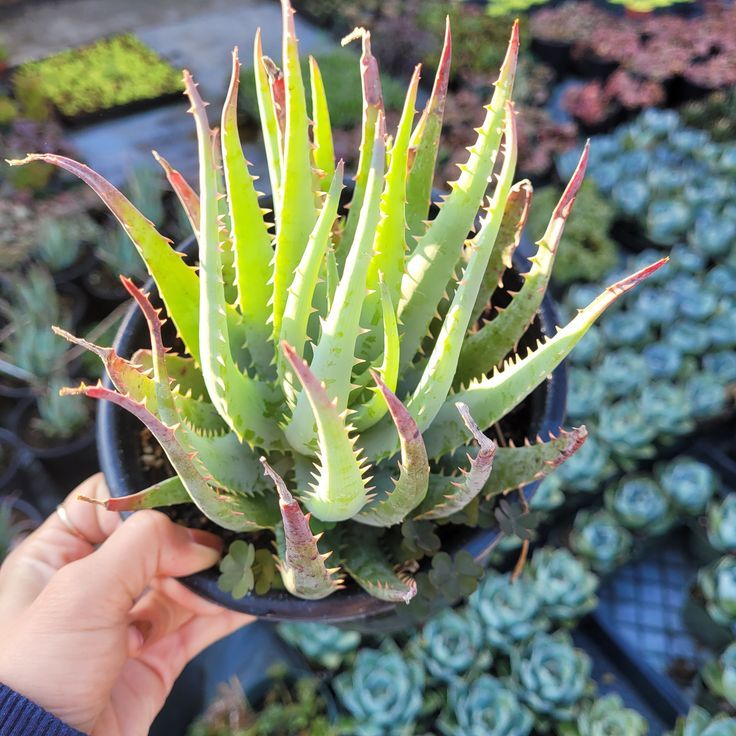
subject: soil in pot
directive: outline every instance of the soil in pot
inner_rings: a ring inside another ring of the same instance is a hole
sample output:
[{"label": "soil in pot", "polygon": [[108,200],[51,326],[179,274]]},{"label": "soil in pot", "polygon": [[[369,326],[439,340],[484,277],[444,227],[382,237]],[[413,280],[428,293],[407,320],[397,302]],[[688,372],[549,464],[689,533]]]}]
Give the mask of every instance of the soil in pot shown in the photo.
[{"label": "soil in pot", "polygon": [[90,418],[86,425],[71,437],[61,438],[49,437],[37,427],[39,419],[34,400],[23,402],[19,407],[13,419],[13,429],[20,444],[36,458],[62,491],[69,491],[98,470],[99,467],[94,439],[94,414],[90,411]]},{"label": "soil in pot", "polygon": [[[327,622],[348,621],[378,614],[392,614],[395,610],[395,605],[371,597],[354,584],[322,600],[310,601],[296,598],[281,590],[272,590],[264,595],[250,595],[238,601],[217,589],[218,570],[213,569],[185,580],[186,584],[195,591],[224,605],[262,617],[277,620],[321,620]],[[113,496],[121,496],[136,492],[170,475],[162,454],[151,447],[150,435],[141,432],[141,425],[129,414],[106,402],[101,402],[98,409],[98,442],[101,464]],[[564,368],[560,368],[519,406],[500,423],[499,429],[505,438],[521,442],[527,437],[558,430],[563,418],[565,389]],[[440,531],[443,536],[443,549],[451,554],[464,548],[476,557],[482,556],[497,536],[496,529],[487,530],[445,524]],[[118,334],[116,346],[121,356],[128,357],[139,347],[148,347],[147,329],[141,316],[134,311],[128,315]],[[523,339],[519,349],[523,355],[527,348],[535,345],[542,333],[551,334],[558,321],[548,297],[543,304],[541,313]],[[213,525],[191,505],[168,508],[169,515],[178,522],[197,527],[208,528],[230,541],[220,528]],[[510,271],[505,278],[506,291],[514,291],[520,286],[519,276]],[[501,297],[493,306],[502,306],[510,298],[505,290],[496,290]],[[164,344],[175,346],[174,335],[170,332],[164,336]],[[147,285],[146,289],[156,295],[152,285]],[[173,329],[170,323],[164,328]]]}]

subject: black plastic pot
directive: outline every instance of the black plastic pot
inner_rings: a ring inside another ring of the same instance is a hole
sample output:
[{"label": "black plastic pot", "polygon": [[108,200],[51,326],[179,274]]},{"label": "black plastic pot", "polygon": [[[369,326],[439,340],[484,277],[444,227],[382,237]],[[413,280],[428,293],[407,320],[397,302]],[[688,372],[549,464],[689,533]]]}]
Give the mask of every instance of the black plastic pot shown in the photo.
[{"label": "black plastic pot", "polygon": [[[370,596],[355,584],[322,600],[302,600],[282,591],[271,591],[264,596],[251,595],[238,601],[218,589],[216,570],[211,570],[183,579],[184,583],[195,592],[224,606],[266,619],[277,620],[343,622],[394,613],[395,605]],[[99,460],[112,495],[118,497],[138,491],[151,483],[138,459],[140,452],[138,444],[140,425],[130,414],[107,402],[100,402],[98,409],[97,436]],[[561,364],[546,381],[531,394],[514,414],[518,425],[519,417],[523,417],[523,435],[531,437],[556,432],[564,418],[567,387],[565,366]],[[479,560],[486,556],[498,534],[497,530],[457,527],[457,532],[444,550],[452,554],[465,550]],[[140,312],[132,307],[121,325],[115,341],[115,349],[122,357],[130,357],[136,349],[148,344],[147,330]],[[558,321],[551,297],[545,296],[539,316],[522,341],[522,346],[532,346],[541,335],[553,335]],[[191,256],[194,252],[195,246],[193,239],[186,242],[180,249]],[[157,300],[155,284],[149,282],[145,288]],[[525,271],[524,258],[520,255],[517,267],[518,274]]]},{"label": "black plastic pot", "polygon": [[533,38],[531,44],[532,53],[541,61],[552,67],[555,71],[558,79],[562,79],[570,73],[572,61],[571,54],[572,45],[567,42],[537,38]]},{"label": "black plastic pot", "polygon": [[11,487],[17,477],[20,466],[20,459],[21,451],[13,434],[6,430],[0,428],[0,445],[2,449],[3,464],[0,467],[0,493]]},{"label": "black plastic pot", "polygon": [[94,255],[86,246],[80,249],[79,256],[74,263],[63,269],[53,272],[53,277],[54,281],[57,286],[71,282],[80,283],[83,279],[91,270],[95,263],[95,259]]},{"label": "black plastic pot", "polygon": [[27,400],[20,404],[12,418],[12,428],[20,447],[38,460],[49,475],[63,492],[69,491],[98,470],[94,425],[91,422],[76,436],[43,446],[34,444],[28,431],[35,407],[35,400]]}]

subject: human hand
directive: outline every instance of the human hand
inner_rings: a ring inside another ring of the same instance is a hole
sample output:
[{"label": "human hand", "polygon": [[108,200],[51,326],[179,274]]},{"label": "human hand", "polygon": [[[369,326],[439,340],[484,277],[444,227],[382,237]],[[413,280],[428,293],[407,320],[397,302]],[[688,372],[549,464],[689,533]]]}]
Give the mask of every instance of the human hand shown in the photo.
[{"label": "human hand", "polygon": [[65,500],[68,526],[57,512],[10,553],[0,569],[0,681],[30,699],[71,726],[93,736],[145,736],[183,667],[207,646],[251,621],[250,617],[225,610],[197,596],[172,578],[204,570],[218,562],[223,546],[215,535],[178,526],[158,511],[139,511],[123,522],[118,515],[99,506],[76,501],[78,493],[102,500],[109,495],[101,473],[87,480]]}]

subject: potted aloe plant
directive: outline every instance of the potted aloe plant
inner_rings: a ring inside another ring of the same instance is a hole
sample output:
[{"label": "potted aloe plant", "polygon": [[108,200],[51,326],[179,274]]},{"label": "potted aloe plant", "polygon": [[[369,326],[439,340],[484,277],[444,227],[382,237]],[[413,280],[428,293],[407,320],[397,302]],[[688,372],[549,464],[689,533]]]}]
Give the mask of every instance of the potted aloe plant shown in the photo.
[{"label": "potted aloe plant", "polygon": [[[234,545],[222,564],[220,588],[214,571],[189,580],[194,589],[240,610],[274,618],[344,620],[394,610],[397,603],[472,593],[483,570],[472,558],[484,558],[497,534],[493,514],[496,498],[541,477],[572,455],[587,437],[584,427],[516,447],[534,428],[528,401],[610,303],[662,266],[664,259],[605,289],[563,329],[540,332],[538,315],[562,232],[584,176],[587,148],[559,202],[515,297],[498,286],[519,241],[531,199],[530,182],[513,183],[517,140],[512,92],[519,46],[518,27],[512,29],[509,47],[477,138],[441,206],[430,220],[432,183],[451,57],[449,27],[431,98],[416,122],[415,107],[420,69],[414,70],[397,130],[387,138],[377,64],[367,32],[359,28],[350,38],[362,41],[363,129],[359,162],[348,210],[340,209],[344,165],[334,160],[328,105],[317,63],[311,63],[311,132],[291,4],[283,0],[283,69],[262,55],[259,35],[254,46],[256,85],[273,198],[273,218],[265,216],[239,140],[236,111],[240,64],[234,52],[231,82],[218,131],[213,130],[191,74],[183,76],[197,131],[200,166],[199,193],[162,160],[170,182],[189,217],[198,243],[198,273],[123,195],[92,170],[65,157],[35,153],[22,161],[49,161],[77,175],[100,195],[138,248],[158,291],[149,297],[129,280],[122,280],[144,316],[130,315],[113,348],[95,346],[58,329],[58,333],[98,354],[113,383],[67,390],[107,402],[100,415],[100,455],[114,498],[106,504],[113,512],[162,507],[183,523],[208,524]],[[161,312],[150,301],[160,298],[174,330],[164,333]],[[125,409],[147,428],[122,418]],[[469,240],[481,207],[481,222]]]}]

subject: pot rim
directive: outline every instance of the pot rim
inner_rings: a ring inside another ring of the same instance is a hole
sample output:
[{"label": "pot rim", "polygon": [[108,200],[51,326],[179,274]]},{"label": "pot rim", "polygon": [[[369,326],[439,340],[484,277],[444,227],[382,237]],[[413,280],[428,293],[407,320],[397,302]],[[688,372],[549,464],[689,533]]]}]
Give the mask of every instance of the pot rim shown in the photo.
[{"label": "pot rim", "polygon": [[[183,584],[194,592],[211,601],[237,611],[273,621],[320,621],[326,623],[340,623],[392,613],[396,610],[396,604],[375,598],[357,586],[346,588],[320,600],[308,600],[295,597],[285,591],[270,591],[263,595],[247,595],[238,601],[218,588],[216,576],[199,573],[179,579]],[[124,411],[110,402],[100,401],[97,408],[97,446],[100,465],[112,496],[121,496],[141,489],[127,487],[121,470],[125,465],[125,458],[119,443],[119,429],[116,420]],[[532,429],[528,436],[538,435],[545,437],[557,431],[564,421],[567,390],[567,362],[563,361],[545,381],[546,392],[539,426]],[[471,537],[452,551],[467,550],[477,560],[485,558],[498,535],[498,529],[476,529]],[[133,333],[137,322],[143,319],[136,305],[132,303],[119,328],[113,344],[124,358],[135,349],[126,344],[126,336]],[[553,335],[558,324],[557,313],[551,294],[546,292],[538,313],[542,334]],[[514,257],[514,265],[521,274],[530,252],[530,244],[523,240]],[[182,252],[192,249],[195,238],[191,235],[176,249]],[[153,280],[149,278],[143,289],[155,297],[158,292]],[[533,493],[539,481],[526,486],[528,494]],[[111,386],[109,378],[105,376],[105,384]]]}]

